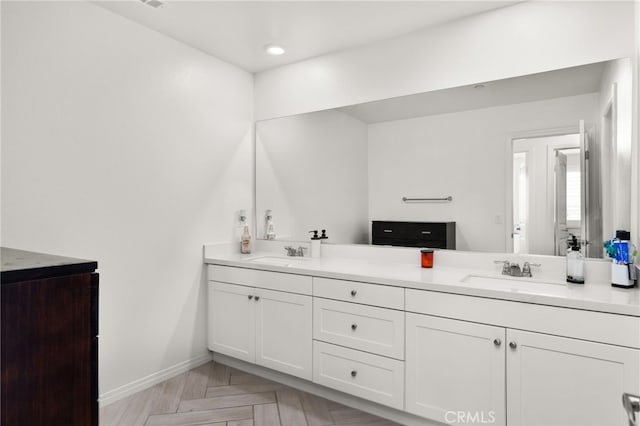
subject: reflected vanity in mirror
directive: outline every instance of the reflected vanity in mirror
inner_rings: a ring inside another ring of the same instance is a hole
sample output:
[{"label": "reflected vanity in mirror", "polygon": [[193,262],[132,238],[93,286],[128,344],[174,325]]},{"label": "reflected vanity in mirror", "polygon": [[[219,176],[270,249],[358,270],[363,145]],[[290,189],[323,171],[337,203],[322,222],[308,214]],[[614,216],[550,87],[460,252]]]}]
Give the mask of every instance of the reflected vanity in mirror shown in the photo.
[{"label": "reflected vanity in mirror", "polygon": [[[327,229],[330,243],[370,244],[373,221],[455,222],[455,246],[457,250],[566,255],[566,241],[571,233],[586,242],[585,256],[602,257],[602,240],[611,238],[617,229],[629,229],[631,178],[632,64],[628,58],[494,81],[257,122],[256,128],[256,192],[257,238],[265,238],[265,211],[271,210],[277,240],[306,240],[310,229]],[[413,202],[403,198],[436,199]]]}]

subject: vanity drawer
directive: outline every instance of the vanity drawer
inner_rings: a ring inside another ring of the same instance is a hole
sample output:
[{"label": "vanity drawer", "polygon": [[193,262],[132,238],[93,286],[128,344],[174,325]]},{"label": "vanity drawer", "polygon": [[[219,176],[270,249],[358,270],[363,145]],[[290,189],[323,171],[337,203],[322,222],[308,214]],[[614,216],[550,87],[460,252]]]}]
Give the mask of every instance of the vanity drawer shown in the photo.
[{"label": "vanity drawer", "polygon": [[404,288],[351,281],[322,278],[313,277],[313,296],[345,301],[402,310],[404,309]]},{"label": "vanity drawer", "polygon": [[447,236],[447,223],[431,223],[409,222],[406,224],[407,228],[406,234],[409,238],[429,240],[446,240]]},{"label": "vanity drawer", "polygon": [[372,223],[372,235],[377,237],[394,238],[402,238],[408,236],[407,227],[407,222],[375,221],[374,221]]},{"label": "vanity drawer", "polygon": [[243,268],[214,265],[208,266],[208,280],[214,280],[220,282],[256,287],[279,291],[308,295],[312,295],[312,278],[308,276],[275,272],[266,271]]},{"label": "vanity drawer", "polygon": [[404,362],[353,350],[321,342],[314,341],[313,382],[347,393],[402,410],[404,406]]},{"label": "vanity drawer", "polygon": [[318,298],[314,298],[313,305],[313,338],[319,340],[398,359],[404,359],[404,312]]}]

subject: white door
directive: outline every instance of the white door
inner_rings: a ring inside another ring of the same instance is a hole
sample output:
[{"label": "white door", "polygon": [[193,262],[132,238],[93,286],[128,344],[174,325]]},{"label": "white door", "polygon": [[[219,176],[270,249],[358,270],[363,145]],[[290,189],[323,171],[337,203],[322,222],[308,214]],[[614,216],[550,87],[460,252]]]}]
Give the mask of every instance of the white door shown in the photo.
[{"label": "white door", "polygon": [[256,363],[266,367],[309,380],[312,380],[312,297],[276,291],[257,289],[255,301],[256,317]]},{"label": "white door", "polygon": [[554,221],[555,251],[555,255],[560,256],[566,255],[567,249],[568,232],[567,217],[567,157],[559,150],[555,150],[555,210]]},{"label": "white door", "polygon": [[249,362],[255,362],[255,310],[254,297],[256,292],[255,288],[209,281],[208,304],[210,322],[209,327],[209,350],[234,357]]},{"label": "white door", "polygon": [[525,254],[529,253],[528,233],[529,209],[529,167],[531,150],[525,150],[513,153],[513,227],[512,231],[513,253],[520,254]]},{"label": "white door", "polygon": [[504,328],[422,315],[406,313],[406,411],[449,424],[482,424],[505,425],[505,332]]},{"label": "white door", "polygon": [[523,425],[561,425],[565,426],[612,425],[627,425],[627,418],[621,406],[622,392],[637,393],[640,389],[640,350],[522,331],[507,330],[507,421],[510,426]]}]

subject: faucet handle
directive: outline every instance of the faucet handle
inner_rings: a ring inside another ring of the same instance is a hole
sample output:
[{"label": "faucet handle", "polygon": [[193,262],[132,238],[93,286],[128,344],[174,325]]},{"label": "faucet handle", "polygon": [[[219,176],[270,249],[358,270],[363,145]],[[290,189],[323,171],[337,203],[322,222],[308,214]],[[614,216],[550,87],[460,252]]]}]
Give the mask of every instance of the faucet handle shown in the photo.
[{"label": "faucet handle", "polygon": [[531,268],[532,267],[539,267],[542,265],[540,264],[532,263],[525,261],[522,268],[522,276],[531,277],[532,277]]},{"label": "faucet handle", "polygon": [[503,264],[502,273],[504,275],[510,275],[510,273],[511,263],[507,260],[494,260],[494,263],[497,264]]}]

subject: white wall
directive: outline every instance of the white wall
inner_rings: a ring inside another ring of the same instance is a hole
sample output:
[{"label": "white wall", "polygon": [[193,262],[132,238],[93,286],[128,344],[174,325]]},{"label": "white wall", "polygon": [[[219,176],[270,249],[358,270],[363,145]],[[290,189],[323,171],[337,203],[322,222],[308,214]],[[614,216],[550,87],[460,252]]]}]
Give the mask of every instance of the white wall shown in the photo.
[{"label": "white wall", "polygon": [[603,232],[603,239],[609,239],[615,237],[615,230],[621,229],[629,231],[631,226],[630,216],[631,202],[632,133],[633,77],[632,60],[627,58],[609,62],[603,73],[599,95],[598,122],[600,126],[608,103],[612,100],[612,85],[616,84],[615,95],[615,142],[605,159],[611,163],[603,168],[610,178],[605,177],[604,181],[609,183],[603,190],[604,199],[612,206],[612,214],[605,217]]},{"label": "white wall", "polygon": [[[524,132],[578,125],[579,119],[593,122],[597,105],[597,94],[585,95],[519,104],[374,124],[369,126],[369,212],[371,220],[457,221],[457,250],[505,252],[506,182],[506,147],[510,137],[522,136]],[[442,197],[452,195],[452,203],[434,203],[404,204],[401,197]],[[502,218],[503,223],[495,223],[498,215]]]},{"label": "white wall", "polygon": [[634,6],[632,1],[543,1],[521,3],[449,23],[430,29],[359,48],[326,55],[259,73],[255,77],[255,115],[258,120],[336,107],[479,82],[500,79],[634,55]]},{"label": "white wall", "polygon": [[272,209],[277,239],[307,240],[310,236],[307,231],[315,229],[326,229],[332,243],[368,243],[367,207],[367,126],[362,122],[340,111],[331,110],[259,122],[256,128],[257,139],[256,150],[256,181],[258,234],[262,239],[265,209]]},{"label": "white wall", "polygon": [[229,241],[233,235],[234,211],[252,206],[252,75],[86,2],[2,2],[2,245],[18,248],[98,260],[100,276],[100,394],[115,397],[124,385],[177,364],[206,354],[206,298],[201,248],[204,242]]}]

